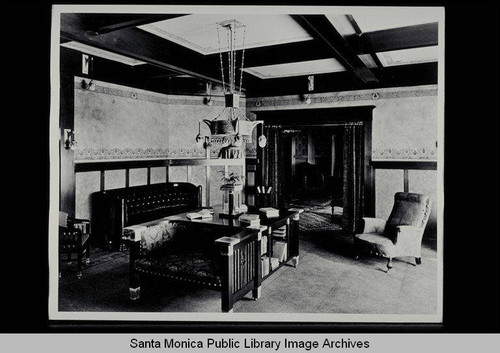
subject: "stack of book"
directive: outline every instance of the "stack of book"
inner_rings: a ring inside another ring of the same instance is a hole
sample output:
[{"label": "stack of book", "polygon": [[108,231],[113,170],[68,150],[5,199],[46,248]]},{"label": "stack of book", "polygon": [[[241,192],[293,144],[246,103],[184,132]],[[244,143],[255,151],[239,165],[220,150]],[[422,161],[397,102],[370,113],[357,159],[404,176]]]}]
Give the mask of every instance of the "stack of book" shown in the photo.
[{"label": "stack of book", "polygon": [[261,267],[262,273],[262,277],[264,277],[268,275],[270,271],[270,260],[268,256],[262,256],[261,259],[261,263],[262,263]]},{"label": "stack of book", "polygon": [[259,211],[260,212],[268,218],[274,218],[279,217],[279,210],[271,207],[262,207],[264,208],[260,208]]},{"label": "stack of book", "polygon": [[276,270],[280,265],[279,259],[274,257],[263,256],[261,257],[262,269],[262,277],[263,277],[267,276],[270,272]]},{"label": "stack of book", "polygon": [[203,209],[197,212],[189,213],[186,216],[191,220],[203,220],[212,219],[213,215],[213,210],[211,209]]},{"label": "stack of book", "polygon": [[268,243],[268,237],[265,235],[263,235],[261,239],[261,255],[263,255],[267,253]]},{"label": "stack of book", "polygon": [[275,238],[285,239],[286,237],[286,225],[283,226],[273,230],[272,232],[272,236]]},{"label": "stack of book", "polygon": [[243,226],[247,226],[254,227],[260,226],[260,218],[258,214],[244,214],[239,217],[240,224]]},{"label": "stack of book", "polygon": [[273,257],[278,258],[279,262],[283,262],[286,260],[287,256],[287,243],[282,241],[274,241],[273,246]]},{"label": "stack of book", "polygon": [[279,259],[275,257],[271,257],[270,260],[270,270],[273,271],[277,269],[279,267],[280,263]]}]

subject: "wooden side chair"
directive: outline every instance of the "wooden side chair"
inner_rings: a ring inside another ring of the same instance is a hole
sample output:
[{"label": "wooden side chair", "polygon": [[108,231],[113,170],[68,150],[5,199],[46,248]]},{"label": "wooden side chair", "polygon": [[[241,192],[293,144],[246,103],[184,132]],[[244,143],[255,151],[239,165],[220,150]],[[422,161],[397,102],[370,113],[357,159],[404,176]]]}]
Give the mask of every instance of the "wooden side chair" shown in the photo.
[{"label": "wooden side chair", "polygon": [[[83,257],[85,254],[85,263],[90,264],[90,221],[85,219],[77,219],[69,217],[67,213],[63,212],[59,212],[59,259],[61,260],[63,254],[67,254],[67,260],[71,262],[73,253],[77,253],[77,259],[78,271],[77,276],[79,280],[82,276],[82,267]],[[59,276],[61,276],[61,272],[59,272]]]},{"label": "wooden side chair", "polygon": [[364,228],[363,233],[354,235],[354,243],[356,251],[356,259],[363,252],[368,252],[371,254],[388,258],[387,267],[388,271],[393,267],[392,260],[395,257],[411,256],[415,258],[416,265],[421,264],[421,246],[423,234],[430,214],[430,197],[421,194],[398,192],[394,198],[394,205],[388,220],[364,217]]}]

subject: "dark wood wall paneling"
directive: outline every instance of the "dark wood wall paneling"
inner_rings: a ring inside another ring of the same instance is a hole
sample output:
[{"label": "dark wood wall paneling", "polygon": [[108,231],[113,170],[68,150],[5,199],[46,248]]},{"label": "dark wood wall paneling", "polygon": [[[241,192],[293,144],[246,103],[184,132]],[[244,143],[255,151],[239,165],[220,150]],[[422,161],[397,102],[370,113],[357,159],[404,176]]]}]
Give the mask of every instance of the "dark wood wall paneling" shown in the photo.
[{"label": "dark wood wall paneling", "polygon": [[404,186],[404,192],[409,192],[409,170],[437,170],[437,161],[372,161],[371,164],[374,170],[374,175],[378,169],[403,170]]},{"label": "dark wood wall paneling", "polygon": [[259,160],[256,158],[246,158],[245,183],[245,205],[255,205],[255,196],[257,193],[257,185],[256,185],[258,169]]},{"label": "dark wood wall paneling", "polygon": [[[166,167],[166,178],[165,182],[169,182],[169,166],[183,166],[187,167],[187,179],[189,180],[191,172],[190,171],[192,166],[206,166],[206,185],[203,186],[206,194],[206,204],[210,205],[210,180],[211,166],[224,166],[226,174],[230,165],[242,165],[245,169],[245,159],[163,159],[161,160],[142,160],[120,161],[111,161],[101,162],[97,161],[91,162],[82,162],[74,164],[74,174],[79,173],[96,171],[100,171],[100,191],[106,190],[105,179],[105,172],[109,170],[125,170],[125,187],[130,187],[130,169],[147,168],[147,185],[151,185],[151,168],[156,167]],[[74,190],[73,197],[74,199]]]}]

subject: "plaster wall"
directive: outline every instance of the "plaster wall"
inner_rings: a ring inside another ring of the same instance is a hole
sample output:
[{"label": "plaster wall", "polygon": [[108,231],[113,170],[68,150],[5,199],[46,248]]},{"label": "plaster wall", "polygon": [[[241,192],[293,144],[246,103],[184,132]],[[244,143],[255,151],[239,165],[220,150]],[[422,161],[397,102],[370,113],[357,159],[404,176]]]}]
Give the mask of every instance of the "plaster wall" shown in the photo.
[{"label": "plaster wall", "polygon": [[[283,96],[251,98],[247,99],[247,116],[252,120],[258,118],[258,111],[266,111],[290,109],[306,109],[329,108],[373,105],[372,142],[372,153],[371,160],[376,161],[437,161],[438,151],[438,127],[439,119],[438,115],[439,105],[437,84],[423,86],[315,94],[311,94],[311,104],[305,104],[298,96]],[[392,208],[394,193],[398,191],[403,191],[404,185],[404,176],[402,170],[377,170],[375,174],[375,207],[376,217],[387,218]],[[435,170],[418,171],[409,170],[409,191],[428,194],[432,200],[432,207],[429,223],[434,228],[437,220],[437,192],[438,174]],[[247,155],[255,155],[255,145],[249,145],[247,149]]]},{"label": "plaster wall", "polygon": [[[224,97],[213,97],[214,104],[210,106],[204,105],[202,96],[166,95],[103,82],[95,81],[96,91],[90,91],[82,88],[81,78],[75,78],[74,124],[78,145],[75,154],[75,162],[114,160],[128,160],[174,158],[203,158],[207,155],[205,149],[194,141],[199,130],[203,134],[210,134],[207,124],[199,122],[205,119],[210,120],[215,119],[224,108]],[[246,100],[242,98],[242,111]]]},{"label": "plaster wall", "polygon": [[[74,153],[75,163],[115,161],[134,161],[152,159],[179,159],[206,158],[206,150],[194,141],[198,131],[207,136],[210,131],[207,125],[201,121],[205,119],[210,120],[217,118],[224,108],[224,97],[213,96],[213,106],[204,105],[203,96],[176,95],[166,95],[99,81],[94,81],[96,89],[92,91],[82,88],[82,78],[75,76],[74,103],[74,128],[78,145]],[[76,209],[76,217],[88,218],[90,213],[90,193],[100,190],[100,172],[77,173],[75,185]],[[208,179],[205,167],[192,166],[188,172],[188,166],[177,166],[169,168],[169,181],[188,181],[204,187]],[[104,189],[125,187],[125,170],[105,170]],[[147,168],[131,168],[129,172],[129,186],[143,185],[147,184]],[[167,177],[165,168],[151,168],[150,183],[166,182]],[[214,200],[221,200],[217,186],[211,188],[210,193]],[[211,158],[217,158],[219,150],[214,147],[210,152]],[[245,98],[240,100],[240,109],[245,112]],[[203,192],[203,205],[207,201]]]}]

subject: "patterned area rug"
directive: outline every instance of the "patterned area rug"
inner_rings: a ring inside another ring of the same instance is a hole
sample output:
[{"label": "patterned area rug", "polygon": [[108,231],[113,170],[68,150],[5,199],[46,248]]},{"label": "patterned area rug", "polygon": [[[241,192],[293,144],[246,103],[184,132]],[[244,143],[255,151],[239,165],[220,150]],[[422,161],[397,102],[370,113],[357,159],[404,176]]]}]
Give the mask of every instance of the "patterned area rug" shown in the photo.
[{"label": "patterned area rug", "polygon": [[332,230],[341,230],[341,224],[335,223],[332,219],[332,207],[330,206],[328,207],[318,207],[306,208],[304,212],[301,215],[299,225],[299,230],[302,232],[314,232]]},{"label": "patterned area rug", "polygon": [[[84,261],[82,270],[84,275],[91,268],[107,267],[108,264],[117,262],[127,264],[129,260],[128,251],[116,252],[112,252],[91,246],[90,257],[90,263],[86,265]],[[60,285],[62,285],[78,281],[77,276],[77,265],[76,254],[72,254],[72,261],[67,260],[66,254],[63,254],[60,263],[60,267],[61,277],[59,281]]]},{"label": "patterned area rug", "polygon": [[294,206],[305,208],[326,208],[331,206],[331,197],[323,197],[311,195],[295,197],[290,197],[287,203],[291,207],[296,207]]}]

